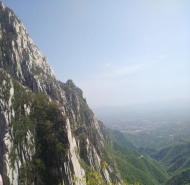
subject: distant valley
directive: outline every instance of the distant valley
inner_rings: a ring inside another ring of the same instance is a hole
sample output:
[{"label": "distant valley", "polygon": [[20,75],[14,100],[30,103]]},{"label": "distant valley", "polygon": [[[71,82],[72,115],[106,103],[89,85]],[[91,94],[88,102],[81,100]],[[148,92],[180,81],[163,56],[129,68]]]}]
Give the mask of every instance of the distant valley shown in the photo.
[{"label": "distant valley", "polygon": [[161,140],[164,138],[170,140],[175,140],[177,136],[179,138],[187,137],[190,130],[190,100],[176,100],[160,103],[150,103],[120,107],[103,107],[94,109],[95,115],[96,113],[97,118],[104,122],[107,127],[114,130],[118,130],[123,133],[137,136],[138,135],[147,135],[148,138],[160,139]]},{"label": "distant valley", "polygon": [[190,100],[174,100],[169,102],[157,103],[150,103],[131,106],[121,107],[111,107],[95,109],[96,116],[100,119],[105,123],[107,127],[113,135],[116,141],[122,145],[133,149],[141,154],[141,158],[142,157],[147,155],[156,160],[163,166],[168,173],[169,177],[165,184],[179,185],[184,184],[190,184],[190,134]]}]

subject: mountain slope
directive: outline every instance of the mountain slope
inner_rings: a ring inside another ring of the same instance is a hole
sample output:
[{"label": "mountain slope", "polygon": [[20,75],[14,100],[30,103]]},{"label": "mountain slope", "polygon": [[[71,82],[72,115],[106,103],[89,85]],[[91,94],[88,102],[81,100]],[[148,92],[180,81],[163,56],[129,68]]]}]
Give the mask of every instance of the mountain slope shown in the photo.
[{"label": "mountain slope", "polygon": [[[154,164],[154,161],[148,162],[151,159],[139,159],[139,154],[133,150],[122,147],[115,143],[113,136],[108,132],[103,124],[97,121],[94,114],[84,99],[82,90],[75,86],[72,80],[69,80],[65,83],[61,82],[56,79],[53,71],[49,65],[47,59],[42,55],[29,36],[25,28],[20,21],[11,10],[0,3],[0,104],[0,179],[2,179],[4,185],[34,184],[35,185],[58,185],[62,184],[66,185],[105,184],[118,183],[123,178],[131,182],[139,181],[143,184],[156,184],[166,179],[167,175]],[[120,163],[127,164],[127,168],[122,169],[123,167]],[[151,174],[153,176],[150,181]]]},{"label": "mountain slope", "polygon": [[185,170],[184,170],[175,175],[164,184],[166,185],[180,185],[178,184],[183,185],[190,185],[190,168]]},{"label": "mountain slope", "polygon": [[169,180],[165,183],[167,184],[171,184],[175,185],[180,184],[185,184],[183,185],[190,183],[190,160],[190,143],[186,143],[188,144],[183,144],[165,148],[156,153],[153,157],[157,160],[161,162],[165,167],[167,171],[170,175],[171,176]]},{"label": "mountain slope", "polygon": [[118,169],[122,177],[131,183],[137,181],[141,183],[143,185],[150,185],[163,183],[168,179],[168,175],[165,169],[158,162],[146,155],[143,155],[134,150],[123,145],[117,144],[119,143],[114,143],[113,148],[113,150],[109,152],[112,153],[116,162]]},{"label": "mountain slope", "polygon": [[172,174],[174,174],[187,168],[190,168],[190,143],[186,143],[188,144],[179,145],[172,147],[165,148],[161,150],[155,155],[154,156],[155,159],[164,163],[166,167],[168,172]]},{"label": "mountain slope", "polygon": [[[142,148],[147,146],[146,145],[142,145],[143,141],[145,144],[147,140],[147,137],[145,133],[143,138],[142,136],[141,139],[139,146],[143,146],[141,148],[137,148],[140,153],[147,154],[151,154],[151,158],[152,156],[156,161],[157,159],[157,165],[159,162],[162,166],[162,168],[157,168],[159,169],[163,169],[163,166],[164,167],[168,174],[167,178],[170,177],[170,179],[165,183],[168,184],[185,184],[189,183],[189,179],[187,174],[189,174],[190,162],[190,144],[187,139],[186,144],[177,144],[181,142],[180,137],[175,140],[177,141],[171,141],[174,143],[170,145],[166,145],[167,142],[165,142],[165,145],[160,145],[162,146],[160,150],[155,150],[156,146],[157,146],[158,142],[157,140],[153,140],[151,141],[154,146],[154,148]],[[132,144],[129,142],[134,140],[130,138],[132,136],[127,137],[127,134],[125,134],[126,137],[123,136],[121,132],[113,130],[110,131],[113,133],[114,137],[119,143],[123,144],[132,148],[136,148]],[[133,138],[137,137],[139,137],[139,135],[133,135]],[[151,140],[150,134],[149,133],[148,136]],[[153,177],[153,170],[151,174]],[[139,138],[137,139],[138,142]],[[140,135],[143,136],[143,134]]]},{"label": "mountain slope", "polygon": [[[37,150],[37,142],[39,142],[38,133],[39,129],[44,127],[42,123],[46,124],[51,128],[51,124],[55,124],[51,117],[48,119],[49,111],[48,109],[44,116],[47,120],[36,119],[36,123],[32,124],[30,118],[33,112],[33,95],[26,95],[26,100],[18,97],[30,91],[33,93],[43,93],[46,97],[47,101],[56,103],[50,106],[57,106],[57,110],[59,114],[58,118],[64,120],[60,124],[58,130],[63,127],[64,146],[68,147],[56,158],[55,167],[51,169],[47,169],[47,164],[54,162],[51,159],[41,159],[46,154],[41,151],[37,159],[36,164],[59,177],[59,183],[70,184],[85,184],[85,182],[74,182],[74,178],[83,179],[86,171],[82,168],[80,160],[82,160],[92,168],[99,172],[107,182],[111,181],[107,167],[102,173],[101,170],[101,147],[103,147],[104,139],[100,131],[99,125],[93,113],[88,106],[81,90],[75,86],[71,80],[65,83],[57,81],[51,68],[48,63],[47,59],[45,58],[34,44],[23,25],[11,10],[0,3],[0,67],[4,70],[1,70],[1,91],[5,93],[1,96],[0,112],[1,142],[0,149],[0,174],[2,177],[4,185],[15,184],[19,184],[21,180],[22,166],[30,166],[33,160],[34,154]],[[12,127],[13,121],[18,118],[15,122],[22,125]],[[42,110],[49,106],[43,103],[43,97],[42,99]],[[15,86],[14,81],[15,78],[20,85]],[[23,135],[18,142],[17,140],[18,134]],[[32,137],[32,144],[33,151],[29,148],[31,140]],[[47,138],[40,138],[45,144]],[[25,123],[29,122],[32,126],[27,127]],[[58,158],[62,159],[65,161],[60,164]],[[23,140],[23,136],[27,145],[23,145]],[[14,107],[15,99],[18,105]],[[25,128],[23,132],[18,131],[23,128]],[[52,182],[47,180],[47,185]],[[17,96],[17,90],[19,90],[19,96]],[[55,154],[49,152],[50,156]],[[14,158],[9,157],[13,154]],[[64,119],[59,117],[63,115]],[[51,147],[48,150],[53,151]],[[47,162],[45,165],[43,160]],[[28,180],[28,176],[24,177]],[[38,129],[38,124],[41,125]],[[62,148],[61,143],[59,148]]]}]

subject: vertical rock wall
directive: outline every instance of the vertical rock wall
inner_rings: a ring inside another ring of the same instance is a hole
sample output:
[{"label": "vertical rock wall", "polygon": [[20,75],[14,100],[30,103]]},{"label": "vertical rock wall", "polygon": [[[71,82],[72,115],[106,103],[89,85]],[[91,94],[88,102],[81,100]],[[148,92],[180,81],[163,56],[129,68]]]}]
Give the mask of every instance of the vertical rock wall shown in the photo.
[{"label": "vertical rock wall", "polygon": [[[57,102],[67,118],[67,134],[69,149],[66,162],[58,170],[62,177],[62,183],[69,185],[75,184],[80,185],[86,184],[85,178],[85,172],[80,161],[82,160],[93,169],[98,170],[101,174],[101,147],[103,147],[104,139],[97,121],[93,113],[89,108],[83,96],[82,90],[75,86],[73,82],[69,79],[67,83],[62,83],[56,80],[54,73],[45,57],[41,53],[32,41],[23,25],[13,12],[13,11],[6,7],[0,1],[0,68],[2,68],[0,72],[2,76],[0,82],[1,83],[0,90],[0,184],[5,183],[2,185],[15,185],[19,184],[19,170],[23,160],[30,160],[31,157],[34,151],[28,150],[24,145],[19,147],[16,153],[18,158],[16,163],[11,164],[10,157],[13,146],[13,139],[11,123],[11,119],[14,118],[14,110],[12,104],[12,100],[14,97],[14,91],[10,76],[3,71],[4,70],[23,85],[27,87],[37,94],[39,92],[48,95],[49,99]],[[107,182],[110,182],[110,178],[107,169],[106,169],[103,176]],[[26,136],[28,144],[31,140],[31,132],[28,132]],[[30,114],[30,107],[25,106],[26,116]],[[85,146],[81,147],[83,143]]]}]

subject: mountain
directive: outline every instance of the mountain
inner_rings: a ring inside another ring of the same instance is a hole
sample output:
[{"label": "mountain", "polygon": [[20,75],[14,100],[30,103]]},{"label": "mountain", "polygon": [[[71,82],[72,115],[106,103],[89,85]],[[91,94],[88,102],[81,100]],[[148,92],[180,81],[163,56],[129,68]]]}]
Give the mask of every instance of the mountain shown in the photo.
[{"label": "mountain", "polygon": [[55,76],[53,71],[50,66],[46,57],[44,57],[32,40],[23,25],[13,11],[0,2],[0,107],[0,185],[45,185],[90,185],[119,184],[124,185],[126,180],[131,183],[138,181],[142,184],[158,184],[167,180],[167,173],[154,161],[148,157],[141,158],[139,153],[127,147],[120,146],[106,128],[103,123],[97,120],[94,114],[88,105],[81,89],[76,86],[72,80],[69,80],[65,83],[58,81]]},{"label": "mountain", "polygon": [[186,184],[190,183],[190,143],[186,143],[188,144],[183,144],[170,147],[166,147],[161,150],[154,155],[153,157],[158,161],[159,161],[164,164],[165,167],[167,171],[171,176],[171,178],[165,183],[168,184],[176,185],[179,184]]},{"label": "mountain", "polygon": [[167,171],[171,174],[176,174],[176,173],[188,168],[190,168],[190,142],[188,143],[170,147],[166,147],[163,149],[162,149],[153,156],[156,160],[161,161],[167,167]]},{"label": "mountain", "polygon": [[183,185],[189,185],[190,183],[190,169],[185,169],[187,170],[184,170],[179,173],[175,175],[164,184],[166,185],[180,185],[178,184]]},{"label": "mountain", "polygon": [[162,150],[158,152],[156,156],[158,160],[164,164],[167,170],[171,177],[170,178],[165,184],[168,185],[173,184],[171,185],[176,185],[180,184],[182,185],[186,185],[190,184],[190,147],[190,143],[182,145],[180,145],[163,149]]},{"label": "mountain", "polygon": [[[165,138],[160,137],[156,139],[153,134],[148,133],[134,133],[136,134],[123,133],[119,131],[114,130],[110,130],[117,142],[121,144],[129,147],[134,149],[140,153],[144,156],[144,158],[148,157],[147,155],[151,156],[149,164],[151,160],[155,162],[153,159],[157,160],[155,164],[159,163],[163,167],[164,167],[168,174],[169,179],[164,182],[164,184],[169,185],[175,185],[182,184],[186,185],[190,183],[190,177],[189,179],[190,169],[190,141],[188,136],[186,139],[185,133],[182,128],[184,124],[180,124],[176,129],[178,131],[178,135],[173,134],[175,138],[170,138],[170,143],[167,137]],[[172,129],[175,128],[175,124],[173,123],[172,127],[168,127],[164,126],[164,129],[167,133],[172,131],[174,133]],[[187,131],[187,135],[189,136],[189,121],[187,121],[187,127],[185,127]],[[155,170],[151,169],[151,178],[153,175]],[[158,132],[159,134],[159,129],[157,129],[153,132]],[[129,162],[132,163],[132,161],[130,158]],[[126,163],[126,160],[121,163]],[[161,138],[162,138],[162,142],[160,141]],[[141,169],[143,166],[141,164]],[[146,177],[143,175],[144,179]],[[161,168],[157,168],[160,170]],[[145,171],[145,169],[142,170]]]},{"label": "mountain", "polygon": [[[13,11],[0,2],[0,81],[1,85],[0,90],[0,172],[3,181],[3,185],[29,184],[30,181],[38,184],[86,184],[82,181],[86,174],[85,170],[83,166],[83,162],[98,172],[107,182],[111,182],[110,172],[114,170],[109,166],[102,171],[102,160],[103,158],[101,150],[105,141],[98,122],[84,99],[82,90],[75,86],[72,80],[68,80],[66,84],[57,80],[47,60],[41,53],[30,37],[25,28]],[[37,95],[40,93],[44,95]]]}]

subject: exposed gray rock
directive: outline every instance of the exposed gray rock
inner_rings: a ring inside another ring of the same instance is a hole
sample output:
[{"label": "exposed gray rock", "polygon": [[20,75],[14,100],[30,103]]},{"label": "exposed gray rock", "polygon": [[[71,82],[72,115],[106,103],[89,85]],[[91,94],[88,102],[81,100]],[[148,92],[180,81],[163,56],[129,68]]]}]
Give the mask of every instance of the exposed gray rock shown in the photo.
[{"label": "exposed gray rock", "polygon": [[[101,149],[104,145],[105,140],[101,132],[100,126],[93,113],[89,108],[83,96],[83,92],[70,80],[65,83],[56,80],[54,73],[49,64],[47,58],[44,57],[38,49],[28,34],[24,26],[11,10],[4,6],[2,2],[0,2],[0,68],[1,79],[0,94],[0,184],[7,185],[19,185],[20,183],[19,178],[21,165],[30,161],[35,152],[35,145],[32,133],[28,130],[26,137],[26,143],[32,147],[28,149],[24,144],[15,149],[14,153],[17,155],[17,159],[15,163],[11,165],[10,157],[10,153],[13,148],[14,143],[13,130],[11,126],[11,122],[14,117],[15,111],[12,105],[12,99],[14,99],[14,90],[12,81],[10,76],[18,80],[23,87],[37,93],[42,93],[47,95],[50,101],[57,101],[62,112],[67,118],[66,127],[67,132],[65,137],[68,138],[69,149],[65,153],[65,160],[64,165],[60,165],[56,173],[60,174],[61,178],[61,182],[65,185],[86,185],[85,175],[85,171],[80,162],[82,160],[93,169],[99,171],[107,182],[111,182],[108,169],[101,173],[101,160],[102,154]],[[30,104],[25,104],[23,105],[26,117],[30,115]],[[75,178],[79,179],[74,183]]]}]

